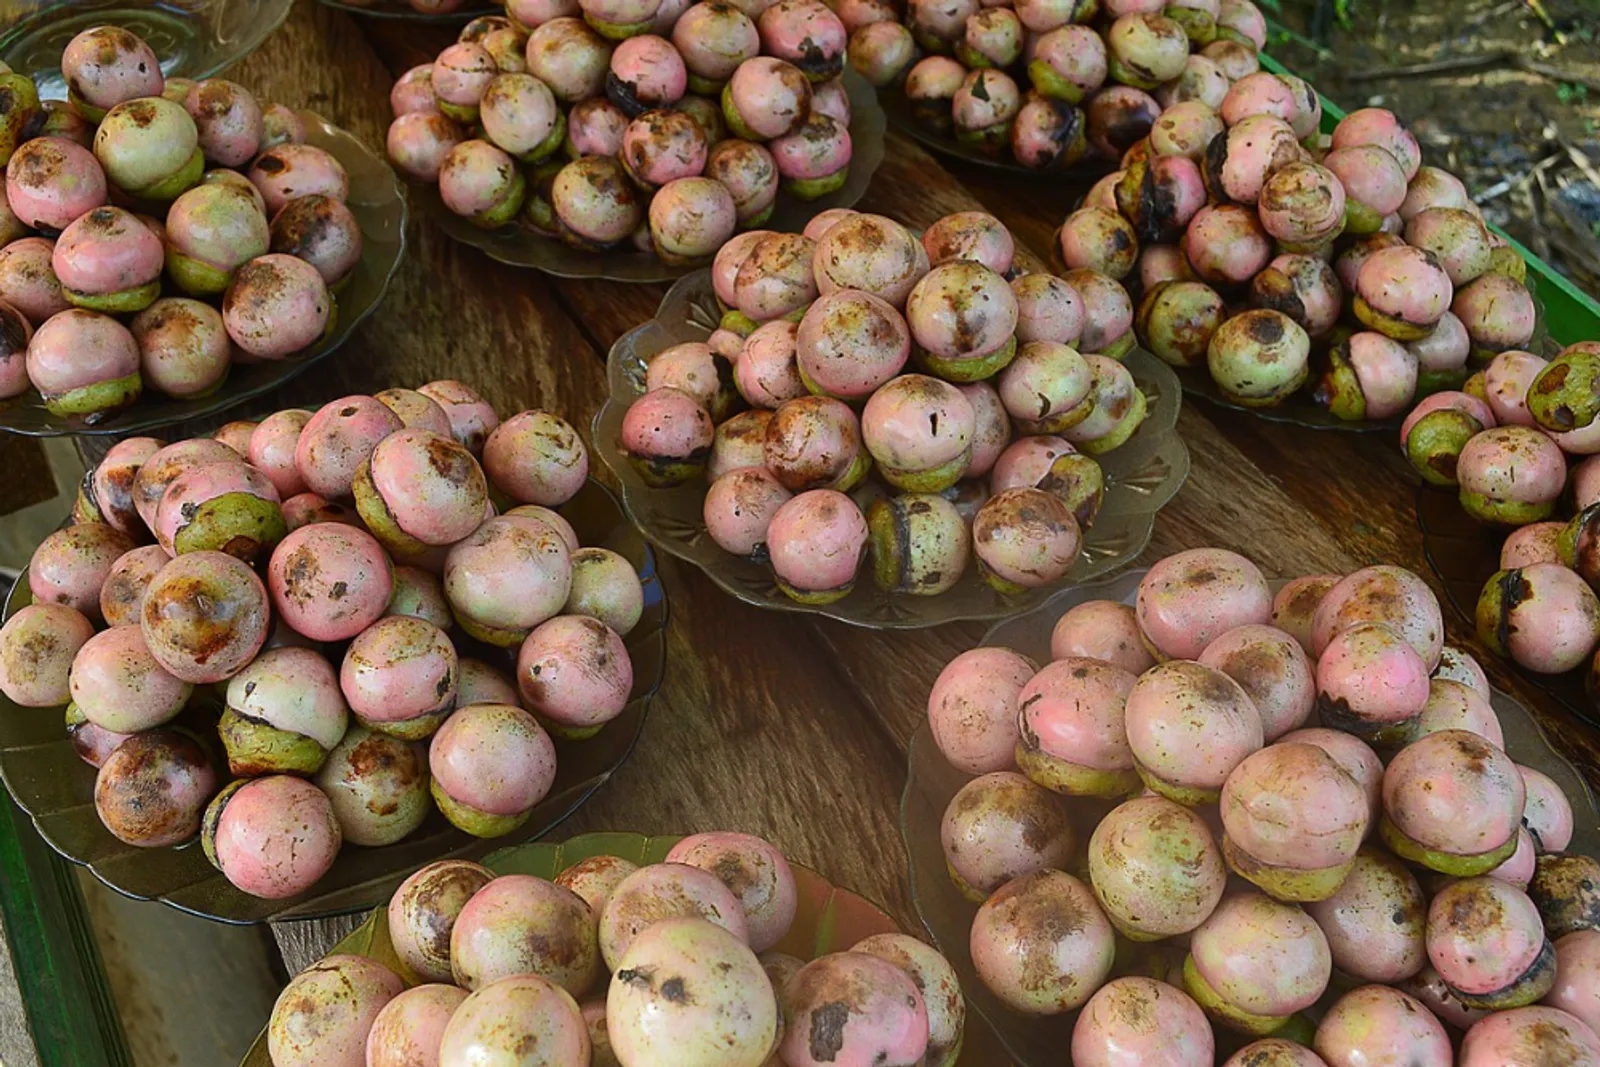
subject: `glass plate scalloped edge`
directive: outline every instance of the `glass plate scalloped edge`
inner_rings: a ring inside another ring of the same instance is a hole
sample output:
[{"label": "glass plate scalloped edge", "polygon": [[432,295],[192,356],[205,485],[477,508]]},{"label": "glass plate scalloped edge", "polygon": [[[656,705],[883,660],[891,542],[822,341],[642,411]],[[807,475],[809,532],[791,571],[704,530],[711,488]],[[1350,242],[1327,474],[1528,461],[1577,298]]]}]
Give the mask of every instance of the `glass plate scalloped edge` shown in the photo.
[{"label": "glass plate scalloped edge", "polygon": [[[79,759],[65,733],[62,709],[23,709],[0,695],[0,779],[48,844],[68,860],[88,867],[106,886],[134,899],[157,900],[195,916],[233,924],[328,917],[367,909],[385,900],[408,872],[424,863],[446,858],[473,858],[544,835],[571,814],[625,762],[639,739],[649,707],[666,671],[668,604],[652,550],[627,520],[613,492],[592,478],[560,511],[572,522],[584,544],[607,547],[625,556],[638,569],[645,596],[645,615],[625,639],[635,671],[633,693],[623,713],[592,739],[578,743],[557,739],[558,773],[554,787],[525,824],[507,837],[480,841],[454,829],[434,810],[416,833],[394,845],[371,849],[347,844],[325,879],[305,895],[280,901],[257,899],[234,888],[204,857],[195,839],[174,848],[143,849],[121,843],[101,825],[92,800],[96,771]],[[7,596],[5,618],[29,599],[24,570]]]},{"label": "glass plate scalloped edge", "polygon": [[[900,825],[907,856],[909,887],[915,909],[931,939],[957,969],[970,1007],[988,1021],[1019,1067],[1054,1067],[1062,1062],[1062,1048],[1069,1048],[1075,1012],[1052,1019],[1026,1019],[1007,1009],[983,987],[972,966],[967,936],[976,907],[962,897],[947,876],[939,832],[944,809],[955,792],[972,777],[950,766],[939,751],[925,721],[918,726],[908,747],[907,781],[902,798]],[[1492,700],[1506,734],[1508,751],[1515,761],[1546,773],[1562,787],[1578,815],[1571,849],[1600,857],[1600,811],[1587,781],[1551,744],[1537,720],[1516,699],[1496,689]],[[1098,598],[1130,603],[1145,572],[1137,568],[1113,578],[1061,592],[1036,609],[998,623],[987,631],[980,645],[1014,648],[1042,665],[1050,661],[1050,634],[1057,619],[1074,605]]]},{"label": "glass plate scalloped edge", "polygon": [[131,435],[210,416],[251,400],[282,385],[336,351],[380,305],[404,255],[408,207],[403,188],[391,167],[354,135],[330,123],[313,111],[302,110],[310,144],[326,149],[342,162],[350,176],[349,206],[363,232],[363,254],[358,266],[334,293],[337,316],[332,333],[311,347],[286,359],[233,365],[217,393],[195,400],[171,399],[148,390],[134,405],[96,424],[50,414],[35,391],[0,403],[0,431],[38,437],[74,435]]},{"label": "glass plate scalloped edge", "polygon": [[[647,359],[667,346],[708,336],[719,316],[708,270],[702,270],[679,281],[667,294],[654,318],[621,337],[607,354],[608,398],[594,418],[591,436],[600,457],[621,481],[624,507],[649,539],[663,550],[700,568],[724,590],[747,603],[771,609],[815,614],[874,629],[912,629],[961,620],[998,618],[1038,606],[1062,588],[1059,584],[1007,598],[992,589],[970,567],[956,588],[937,596],[921,597],[883,592],[864,573],[850,596],[830,605],[802,605],[780,592],[765,565],[726,553],[707,536],[702,516],[704,485],[699,480],[667,490],[647,487],[619,448],[620,426],[628,404],[642,392]],[[1147,353],[1135,349],[1124,361],[1150,402],[1146,420],[1125,446],[1099,458],[1107,479],[1106,499],[1094,524],[1085,533],[1082,554],[1066,580],[1082,584],[1131,562],[1149,541],[1156,514],[1180,489],[1189,469],[1189,453],[1175,430],[1182,395],[1171,369]]]},{"label": "glass plate scalloped edge", "polygon": [[426,24],[438,24],[463,23],[479,17],[504,14],[504,8],[496,5],[469,4],[458,10],[442,13],[427,13],[418,11],[401,0],[375,0],[368,4],[356,3],[349,0],[318,0],[322,5],[354,16],[379,19]]},{"label": "glass plate scalloped edge", "polygon": [[[849,890],[837,887],[809,867],[790,861],[799,889],[799,909],[788,935],[770,950],[787,953],[807,961],[831,952],[842,951],[866,937],[879,933],[898,932],[898,926],[880,907]],[[581,860],[598,855],[616,855],[641,865],[660,862],[680,837],[619,832],[584,834],[562,843],[540,842],[499,850],[481,860],[499,875],[519,874],[550,878]],[[375,959],[406,979],[409,986],[417,982],[395,954],[388,932],[387,908],[379,905],[364,924],[329,950],[328,954],[349,953]],[[271,1067],[264,1028],[241,1063],[241,1067]]]},{"label": "glass plate scalloped edge", "polygon": [[[515,225],[492,231],[484,230],[444,207],[435,185],[412,183],[412,192],[423,212],[453,239],[477,249],[500,263],[533,269],[559,277],[579,279],[591,278],[634,283],[669,282],[687,275],[699,268],[669,265],[657,257],[619,248],[600,253],[581,250]],[[773,216],[762,228],[786,232],[799,232],[812,217],[828,209],[853,207],[865,193],[884,156],[886,120],[872,86],[852,70],[847,70],[843,78],[853,111],[850,126],[853,156],[847,182],[837,191],[813,201],[799,201],[781,192]]]}]

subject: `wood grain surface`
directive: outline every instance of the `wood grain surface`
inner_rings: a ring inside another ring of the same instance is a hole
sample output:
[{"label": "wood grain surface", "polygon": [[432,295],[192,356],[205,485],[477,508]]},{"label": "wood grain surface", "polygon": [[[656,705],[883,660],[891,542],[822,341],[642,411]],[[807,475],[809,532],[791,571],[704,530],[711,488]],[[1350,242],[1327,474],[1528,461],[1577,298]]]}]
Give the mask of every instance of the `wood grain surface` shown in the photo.
[{"label": "wood grain surface", "polygon": [[[932,677],[951,656],[976,642],[983,627],[960,624],[916,633],[879,634],[798,616],[762,612],[724,596],[700,573],[667,559],[662,566],[672,608],[669,673],[634,758],[558,834],[615,828],[659,833],[731,827],[767,835],[797,859],[882,904],[908,928],[915,928],[897,827],[905,745],[921,716]],[[505,414],[529,406],[551,407],[585,430],[602,396],[604,351],[620,334],[651,314],[665,287],[562,281],[498,265],[414,220],[407,258],[383,308],[348,346],[256,412],[448,376],[481,389]],[[1178,424],[1194,457],[1190,481],[1159,518],[1145,562],[1183,548],[1215,544],[1245,553],[1273,576],[1348,570],[1377,561],[1400,563],[1431,579],[1413,512],[1413,479],[1389,435],[1351,435],[1286,428],[1194,402]],[[229,76],[277,101],[316,109],[380,148],[388,117],[387,91],[395,75],[435,54],[451,38],[450,30],[350,17],[301,0],[283,29]],[[887,157],[862,206],[922,226],[951,211],[984,207],[1004,219],[1032,255],[1047,257],[1053,231],[1084,187],[1063,179],[1028,180],[934,160],[909,140],[891,132]],[[1600,765],[1600,734],[1578,722],[1541,712],[1543,724],[1592,779]],[[322,953],[349,923],[283,926],[276,932],[291,970]],[[1478,653],[1497,683],[1537,709],[1535,695],[1501,668],[1447,609],[1451,639]]]}]

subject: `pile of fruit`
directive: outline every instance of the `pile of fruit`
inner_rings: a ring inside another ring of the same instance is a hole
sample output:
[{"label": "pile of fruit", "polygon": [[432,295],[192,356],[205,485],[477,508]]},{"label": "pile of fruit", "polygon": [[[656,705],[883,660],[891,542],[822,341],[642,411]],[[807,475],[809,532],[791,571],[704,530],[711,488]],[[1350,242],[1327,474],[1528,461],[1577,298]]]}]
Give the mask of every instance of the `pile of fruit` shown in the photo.
[{"label": "pile of fruit", "polygon": [[829,603],[850,593],[864,557],[881,589],[937,596],[958,584],[974,555],[985,579],[1004,594],[1052,584],[1071,568],[1103,498],[1104,476],[1094,457],[1126,444],[1146,416],[1146,399],[1119,358],[1131,347],[1130,308],[1118,284],[1089,270],[1068,275],[1024,274],[1007,283],[1013,265],[1014,239],[997,219],[977,211],[946,216],[918,237],[883,216],[838,210],[819,215],[803,234],[748,232],[729,242],[716,257],[711,277],[725,316],[708,341],[675,345],[650,358],[643,395],[633,400],[622,423],[620,445],[649,486],[670,487],[704,476],[710,483],[703,514],[710,537],[728,553],[768,560],[783,592],[804,603]]},{"label": "pile of fruit", "polygon": [[[329,869],[343,842],[376,846],[396,842],[420,826],[435,805],[459,829],[481,837],[503,836],[524,822],[555,781],[556,751],[549,735],[585,739],[624,710],[634,684],[624,637],[642,616],[643,590],[631,563],[608,549],[583,546],[557,509],[586,483],[588,453],[571,425],[537,409],[500,421],[488,403],[459,381],[334,400],[316,412],[293,409],[225,428],[225,437],[174,442],[139,436],[119,441],[84,481],[72,524],[46,538],[33,555],[26,577],[32,601],[0,627],[0,692],[27,709],[66,706],[67,730],[83,759],[98,769],[94,801],[104,827],[125,843],[148,847],[182,844],[201,831],[206,853],[236,887],[260,898],[303,893]],[[234,783],[219,790],[217,745]]]},{"label": "pile of fruit", "polygon": [[771,215],[780,189],[801,201],[825,196],[843,186],[852,160],[851,105],[841,79],[846,35],[837,15],[818,0],[789,0],[741,7],[715,0],[690,5],[668,0],[523,0],[511,0],[508,15],[477,18],[432,63],[407,71],[390,92],[395,116],[387,141],[390,161],[415,180],[436,184],[447,209],[491,230],[516,223],[586,250],[628,247],[679,265],[706,260],[738,230],[761,226]]},{"label": "pile of fruit", "polygon": [[807,961],[774,949],[789,932],[799,903],[795,876],[783,854],[768,841],[746,834],[716,831],[683,838],[660,863],[642,866],[605,854],[581,861],[548,880],[530,875],[500,876],[472,862],[444,861],[422,868],[398,888],[387,909],[387,931],[406,978],[363,956],[331,955],[296,977],[278,998],[266,1033],[273,1067],[471,1067],[512,1063],[556,1067],[660,1067],[672,1064],[730,1067],[872,1065],[883,1067],[953,1067],[962,1043],[965,1005],[955,972],[942,956],[917,939],[897,933],[874,934],[845,951]]},{"label": "pile of fruit", "polygon": [[[850,31],[849,56],[852,66],[878,86],[902,90],[915,120],[986,156],[1008,155],[1023,166],[1040,170],[1068,168],[1091,155],[1112,163],[1147,133],[1162,109],[1203,94],[1221,94],[1232,82],[1258,70],[1267,30],[1261,11],[1248,0],[1033,0],[981,3],[977,0],[908,0],[903,6],[893,0],[842,0],[838,13]],[[1301,93],[1314,96],[1304,82],[1294,79]]]},{"label": "pile of fruit", "polygon": [[1275,594],[1252,562],[1230,551],[1198,548],[1160,560],[1142,579],[1134,605],[1090,600],[1059,617],[1045,667],[1007,648],[983,647],[956,657],[937,679],[927,705],[932,735],[948,762],[973,777],[949,802],[940,831],[951,879],[978,906],[969,936],[973,967],[985,986],[1010,1009],[1031,1017],[1080,1012],[1071,1043],[1074,1064],[1209,1065],[1225,1036],[1269,1039],[1241,1050],[1229,1065],[1451,1064],[1452,1031],[1466,1031],[1458,1063],[1466,1067],[1546,1062],[1514,1056],[1520,1042],[1575,1049],[1563,1063],[1600,1063],[1600,862],[1566,850],[1574,834],[1574,808],[1552,778],[1510,760],[1485,676],[1469,655],[1445,646],[1440,608],[1429,587],[1410,571],[1386,565],[1291,580]]},{"label": "pile of fruit", "polygon": [[158,58],[147,43],[126,29],[100,26],[75,36],[61,57],[69,101],[40,103],[33,82],[19,73],[0,73],[8,108],[0,134],[0,162],[5,164],[5,197],[0,199],[0,400],[36,389],[52,413],[97,422],[136,401],[145,387],[177,399],[204,397],[221,387],[232,363],[284,359],[321,340],[334,323],[337,305],[332,293],[362,258],[362,231],[347,205],[349,175],[333,155],[307,143],[302,117],[280,104],[263,105],[239,84],[220,79],[163,78]]},{"label": "pile of fruit", "polygon": [[1389,111],[1373,107],[1348,114],[1326,140],[1319,134],[1322,107],[1314,91],[1292,76],[1255,71],[1230,84],[1222,77],[1182,82],[1168,107],[1145,124],[1121,158],[1122,169],[1100,180],[1057,232],[1056,253],[1067,267],[1093,269],[1138,289],[1135,329],[1142,346],[1177,368],[1203,368],[1225,399],[1249,407],[1278,406],[1300,397],[1347,421],[1387,419],[1404,413],[1418,396],[1461,385],[1471,353],[1481,360],[1528,343],[1536,327],[1536,305],[1523,283],[1526,264],[1503,239],[1489,231],[1461,182],[1443,170],[1423,165],[1416,140]]},{"label": "pile of fruit", "polygon": [[[1600,373],[1600,342],[1577,342],[1550,360],[1520,349],[1502,352],[1458,389],[1436,393],[1417,405],[1402,425],[1401,440],[1409,462],[1428,483],[1457,490],[1462,509],[1478,523],[1511,530],[1500,550],[1499,569],[1485,583],[1476,611],[1477,632],[1487,645],[1530,671],[1555,675],[1588,665],[1590,678],[1600,678],[1594,657],[1600,638],[1600,555],[1595,548],[1600,529],[1600,397],[1594,387]],[[1565,501],[1572,505],[1571,520],[1553,519]]]}]

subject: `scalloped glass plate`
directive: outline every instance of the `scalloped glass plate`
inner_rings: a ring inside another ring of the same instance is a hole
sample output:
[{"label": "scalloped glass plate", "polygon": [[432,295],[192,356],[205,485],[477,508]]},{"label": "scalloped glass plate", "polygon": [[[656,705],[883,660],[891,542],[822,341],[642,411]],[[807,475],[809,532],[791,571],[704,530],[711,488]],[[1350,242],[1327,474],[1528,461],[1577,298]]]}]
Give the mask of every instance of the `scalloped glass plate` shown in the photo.
[{"label": "scalloped glass plate", "polygon": [[[413,182],[412,192],[423,212],[451,237],[483,252],[491,258],[508,265],[531,268],[563,278],[593,278],[632,283],[652,283],[679,279],[698,268],[668,265],[656,256],[621,247],[600,253],[581,250],[516,224],[491,231],[480,228],[444,207],[436,186]],[[843,79],[851,104],[852,164],[845,184],[836,192],[812,201],[800,201],[780,192],[774,213],[763,228],[784,232],[800,232],[811,218],[828,209],[851,207],[861,199],[883,159],[885,118],[871,85],[848,69]]]},{"label": "scalloped glass plate", "polygon": [[[1062,1049],[1069,1047],[1077,1012],[1050,1019],[1026,1019],[1007,1008],[984,987],[974,971],[968,947],[969,931],[977,907],[961,896],[948,876],[940,838],[942,816],[952,797],[972,777],[950,766],[941,754],[925,721],[918,727],[909,745],[907,781],[902,800],[901,831],[908,858],[908,874],[914,907],[932,939],[958,971],[970,1006],[987,1020],[1019,1067],[1054,1067],[1062,1062]],[[1567,795],[1578,815],[1571,850],[1600,856],[1600,810],[1583,775],[1553,747],[1535,718],[1516,700],[1497,689],[1493,698],[1513,760],[1549,775]],[[1035,610],[999,623],[988,630],[981,645],[1010,647],[1042,664],[1050,662],[1050,637],[1056,621],[1074,605],[1099,598],[1131,604],[1145,571],[1141,569],[1060,593]],[[1110,803],[1075,800],[1068,804],[1080,842],[1087,841],[1099,818],[1112,807]]]},{"label": "scalloped glass plate", "polygon": [[0,58],[14,70],[34,78],[43,99],[66,99],[67,92],[60,70],[60,58],[68,42],[82,30],[108,24],[125,27],[143,38],[161,59],[163,74],[198,79],[215,75],[253,52],[287,18],[293,0],[170,0],[154,3],[131,3],[126,0],[0,0]]},{"label": "scalloped glass plate", "polygon": [[[594,419],[592,435],[598,453],[622,483],[624,507],[656,546],[699,567],[727,592],[748,603],[775,610],[817,614],[873,629],[914,629],[965,619],[995,619],[1037,606],[1061,587],[1045,587],[1010,598],[995,591],[970,568],[955,588],[939,596],[922,597],[884,592],[864,574],[850,596],[827,605],[801,605],[780,592],[765,564],[725,553],[706,533],[702,513],[704,483],[693,482],[670,489],[648,488],[619,449],[620,426],[629,403],[643,392],[647,360],[668,346],[686,341],[704,341],[720,316],[708,270],[683,278],[668,292],[655,318],[622,336],[608,354],[609,397]],[[1125,361],[1148,400],[1148,417],[1126,445],[1099,458],[1107,483],[1104,503],[1093,525],[1086,531],[1081,557],[1064,581],[1078,584],[1106,574],[1132,561],[1149,541],[1155,515],[1180,488],[1189,470],[1189,455],[1175,428],[1182,396],[1171,370],[1151,355],[1135,349]],[[860,501],[873,491],[871,481],[855,494]]]},{"label": "scalloped glass plate", "polygon": [[[791,863],[799,891],[799,908],[788,935],[772,949],[808,961],[829,953],[843,951],[868,936],[898,931],[897,925],[880,908],[856,894],[833,885],[816,872],[797,863]],[[584,859],[599,855],[616,855],[640,865],[662,862],[679,836],[647,836],[634,833],[587,833],[560,844],[540,842],[504,849],[490,854],[482,861],[498,875],[521,874],[549,879]],[[364,924],[329,951],[372,958],[411,981],[389,938],[386,906],[378,906]],[[264,1029],[242,1062],[241,1067],[271,1067]],[[975,1055],[960,1062],[977,1065]]]},{"label": "scalloped glass plate", "polygon": [[[1340,419],[1325,408],[1313,402],[1305,387],[1284,404],[1274,407],[1249,407],[1226,398],[1206,370],[1198,368],[1174,369],[1186,394],[1216,406],[1271,422],[1318,430],[1349,433],[1398,432],[1405,415],[1382,420],[1354,422]],[[1534,334],[1528,345],[1529,351],[1545,351],[1552,343],[1546,327],[1544,303],[1539,299],[1535,277],[1529,273],[1525,284],[1533,298],[1537,316]]]},{"label": "scalloped glass plate", "polygon": [[943,133],[917,120],[913,115],[904,93],[898,90],[883,90],[878,95],[889,122],[895,129],[940,155],[993,170],[1038,180],[1068,178],[1088,182],[1115,171],[1115,165],[1092,154],[1071,168],[1041,170],[1024,166],[1011,158],[1008,149],[1004,156],[992,156],[977,152],[963,145],[952,135]]},{"label": "scalloped glass plate", "polygon": [[35,437],[71,435],[131,435],[205,417],[246,402],[285,383],[337,350],[380,304],[403,255],[408,208],[402,188],[390,166],[353,135],[331,124],[313,111],[299,111],[307,129],[307,142],[331,152],[344,166],[350,178],[348,205],[361,227],[364,248],[359,264],[334,295],[337,315],[333,331],[316,344],[284,360],[233,365],[220,388],[208,397],[190,400],[167,398],[148,389],[133,405],[99,421],[60,417],[48,411],[36,391],[0,403],[0,431]]},{"label": "scalloped glass plate", "polygon": [[448,23],[465,22],[481,16],[505,14],[503,7],[479,3],[469,3],[456,10],[445,12],[422,12],[399,0],[372,0],[368,3],[363,3],[358,0],[319,0],[324,6],[358,16],[399,21],[407,21],[423,23]]},{"label": "scalloped glass plate", "polygon": [[[367,909],[385,901],[408,872],[427,862],[452,857],[478,859],[489,852],[542,836],[573,812],[622,765],[637,742],[650,702],[665,676],[668,605],[652,551],[625,518],[614,494],[592,479],[560,511],[572,524],[584,544],[607,547],[626,557],[640,573],[646,604],[641,621],[625,639],[633,664],[635,687],[625,711],[591,739],[579,742],[555,739],[559,767],[554,786],[526,823],[507,837],[482,841],[455,829],[435,810],[413,835],[394,845],[374,849],[346,844],[328,874],[307,894],[280,901],[257,899],[235,888],[207,861],[196,840],[173,848],[139,848],[122,843],[101,825],[93,802],[96,771],[79,758],[66,735],[62,709],[22,708],[0,695],[0,777],[14,800],[28,813],[41,836],[67,860],[86,866],[108,887],[135,899],[153,899],[199,917],[235,924],[328,917]],[[30,601],[25,571],[13,587],[6,603],[6,617]],[[502,649],[504,670],[513,668],[515,651]],[[184,719],[205,713],[192,705]]]}]

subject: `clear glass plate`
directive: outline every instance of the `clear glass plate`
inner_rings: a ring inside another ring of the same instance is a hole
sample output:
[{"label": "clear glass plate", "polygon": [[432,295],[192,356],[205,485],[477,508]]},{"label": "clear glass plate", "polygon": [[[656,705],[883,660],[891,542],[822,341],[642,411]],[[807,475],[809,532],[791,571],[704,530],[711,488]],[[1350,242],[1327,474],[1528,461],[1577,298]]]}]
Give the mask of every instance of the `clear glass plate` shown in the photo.
[{"label": "clear glass plate", "polygon": [[244,403],[287,382],[338,349],[379,305],[403,256],[408,206],[403,191],[389,164],[357,138],[310,111],[300,111],[307,129],[307,142],[330,152],[343,164],[351,181],[347,203],[362,229],[363,251],[360,263],[334,294],[337,314],[333,331],[318,343],[287,359],[233,365],[221,387],[208,397],[190,400],[168,398],[148,389],[135,404],[99,422],[50,414],[39,395],[33,391],[0,403],[0,431],[40,437],[67,435],[133,435],[204,417]]},{"label": "clear glass plate", "polygon": [[[914,629],[965,619],[998,618],[1040,605],[1061,587],[1048,587],[1009,597],[994,591],[971,567],[952,591],[929,597],[887,593],[863,574],[850,596],[827,605],[801,605],[780,592],[765,564],[726,553],[706,533],[702,512],[705,485],[696,481],[666,490],[647,487],[620,449],[620,427],[628,405],[643,392],[648,359],[666,347],[686,341],[704,341],[720,317],[709,271],[702,270],[679,281],[667,294],[655,318],[622,336],[608,353],[608,398],[594,419],[592,437],[597,452],[621,482],[625,509],[656,546],[699,567],[726,591],[745,602],[769,609],[817,614],[873,629]],[[1092,526],[1085,533],[1081,557],[1064,581],[1075,585],[1109,573],[1134,559],[1149,540],[1156,513],[1178,490],[1189,472],[1189,455],[1175,428],[1182,395],[1170,369],[1153,356],[1136,349],[1124,360],[1148,401],[1148,417],[1126,445],[1099,458],[1107,482],[1104,503]]]},{"label": "clear glass plate", "polygon": [[165,0],[153,4],[125,0],[0,0],[0,58],[15,70],[33,77],[43,99],[65,99],[68,93],[60,72],[61,55],[69,41],[81,31],[105,24],[123,26],[143,38],[161,59],[163,74],[198,79],[213,76],[251,53],[287,18],[293,0]]},{"label": "clear glass plate", "polygon": [[[667,601],[651,549],[626,520],[614,494],[593,479],[559,511],[572,523],[583,544],[607,547],[626,557],[640,573],[646,604],[640,623],[625,638],[634,671],[634,688],[626,710],[591,739],[582,741],[555,740],[558,771],[554,786],[525,823],[508,837],[482,841],[455,829],[435,810],[413,835],[394,845],[374,849],[346,844],[328,874],[306,895],[279,901],[259,899],[236,889],[207,861],[196,840],[177,847],[148,849],[123,844],[101,825],[93,801],[96,771],[78,757],[66,734],[62,709],[22,708],[0,695],[0,779],[48,844],[66,859],[87,866],[107,886],[135,899],[154,899],[203,918],[237,924],[326,917],[360,911],[383,903],[408,873],[426,862],[453,857],[477,859],[492,851],[542,836],[566,818],[614,773],[632,751],[666,668]],[[24,571],[6,601],[6,617],[31,600]],[[514,667],[514,650],[500,650],[505,670]],[[191,705],[184,721],[206,712]]]},{"label": "clear glass plate", "polygon": [[357,0],[318,0],[325,6],[351,14],[365,17],[427,23],[447,23],[464,22],[480,16],[504,14],[504,10],[501,6],[469,2],[457,10],[444,13],[428,13],[418,11],[402,0],[372,0],[368,3]]},{"label": "clear glass plate", "polygon": [[[847,890],[833,885],[816,872],[797,863],[791,863],[799,891],[799,907],[789,934],[772,949],[807,961],[847,949],[866,937],[899,930],[893,920],[874,904]],[[680,837],[613,832],[581,835],[561,844],[541,842],[503,849],[481,860],[498,875],[523,874],[549,879],[588,857],[613,854],[640,865],[661,862]],[[374,959],[403,977],[407,974],[394,949],[387,928],[387,906],[377,906],[368,921],[330,950],[329,954],[353,954]],[[242,1062],[241,1067],[272,1067],[264,1030]]]},{"label": "clear glass plate", "polygon": [[939,131],[916,119],[903,92],[897,88],[881,91],[880,98],[884,111],[893,127],[937,154],[994,170],[1038,180],[1071,178],[1075,182],[1088,183],[1117,169],[1111,162],[1092,153],[1073,167],[1043,170],[1024,166],[1013,159],[1008,148],[999,156],[983,154],[960,143],[953,135]]},{"label": "clear glass plate", "polygon": [[[599,253],[581,250],[516,224],[489,232],[444,207],[436,186],[416,182],[411,189],[423,212],[452,238],[478,249],[500,262],[566,278],[593,278],[636,283],[667,282],[685,276],[697,268],[669,265],[655,256],[626,247]],[[764,228],[785,232],[800,232],[811,218],[828,209],[851,207],[861,199],[883,159],[885,118],[871,85],[848,69],[843,79],[851,105],[852,162],[846,182],[838,191],[812,201],[800,201],[780,192],[773,215]]]},{"label": "clear glass plate", "polygon": [[[909,746],[907,781],[902,800],[901,831],[908,858],[908,874],[914,907],[933,941],[957,969],[970,1006],[988,1021],[1019,1067],[1055,1067],[1062,1062],[1062,1049],[1069,1047],[1076,1012],[1051,1019],[1029,1019],[1012,1012],[986,990],[973,969],[968,944],[970,927],[977,908],[959,893],[948,876],[940,838],[941,817],[953,796],[972,777],[952,767],[941,754],[925,721],[916,731]],[[1576,768],[1555,750],[1535,718],[1511,696],[1496,690],[1492,701],[1505,733],[1507,751],[1515,761],[1547,774],[1565,791],[1576,813],[1576,828],[1570,851],[1600,856],[1600,814],[1588,784]],[[1043,664],[1050,662],[1050,637],[1055,624],[1066,611],[1083,601],[1103,599],[1131,603],[1145,571],[1141,568],[1104,581],[1062,592],[1037,609],[994,625],[981,644],[1011,648]],[[1110,804],[1073,800],[1068,803],[1079,841],[1084,843]]]}]

